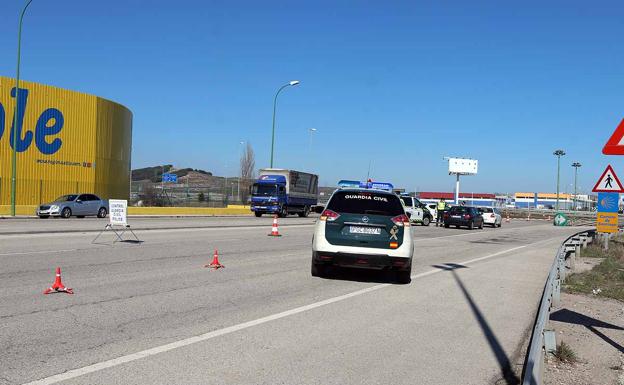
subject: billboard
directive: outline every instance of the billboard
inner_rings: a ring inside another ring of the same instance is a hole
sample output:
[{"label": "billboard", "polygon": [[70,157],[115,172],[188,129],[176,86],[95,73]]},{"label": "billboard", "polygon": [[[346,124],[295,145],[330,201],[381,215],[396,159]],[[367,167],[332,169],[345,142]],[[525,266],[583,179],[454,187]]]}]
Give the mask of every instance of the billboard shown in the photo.
[{"label": "billboard", "polygon": [[12,135],[14,122],[14,108],[17,100],[19,108],[16,130],[16,205],[34,205],[50,201],[59,196],[72,193],[93,193],[104,198],[127,198],[129,193],[132,122],[132,113],[123,106],[96,96],[26,81],[20,81],[20,92],[16,92],[14,79],[0,76],[0,206],[10,204],[13,145]]},{"label": "billboard", "polygon": [[448,158],[449,166],[449,174],[473,175],[477,174],[478,168],[478,160],[462,158]]}]

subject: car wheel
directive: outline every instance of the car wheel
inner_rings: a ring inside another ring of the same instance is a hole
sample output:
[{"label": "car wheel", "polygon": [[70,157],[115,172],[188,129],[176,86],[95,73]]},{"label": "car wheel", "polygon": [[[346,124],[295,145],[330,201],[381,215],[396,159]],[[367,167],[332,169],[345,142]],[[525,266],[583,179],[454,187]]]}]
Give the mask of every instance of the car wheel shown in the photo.
[{"label": "car wheel", "polygon": [[285,218],[288,214],[287,209],[283,207],[282,207],[279,212],[278,216],[281,218]]},{"label": "car wheel", "polygon": [[257,217],[261,217],[262,215],[262,213],[260,212],[254,212],[255,216]]},{"label": "car wheel", "polygon": [[475,229],[474,228],[474,222],[472,221],[470,222],[469,223],[468,228],[471,230]]},{"label": "car wheel", "polygon": [[321,264],[315,264],[313,261],[311,264],[311,275],[314,277],[325,277],[326,275],[326,266]]},{"label": "car wheel", "polygon": [[429,226],[430,224],[430,218],[428,217],[424,217],[422,223],[423,226]]},{"label": "car wheel", "polygon": [[479,229],[483,229],[484,228],[484,224],[482,221],[479,226]]},{"label": "car wheel", "polygon": [[71,209],[69,207],[65,207],[61,212],[61,217],[64,218],[70,218],[72,213]]},{"label": "car wheel", "polygon": [[499,228],[502,227],[502,220],[498,225]]},{"label": "car wheel", "polygon": [[448,224],[444,224],[445,229],[446,228],[449,228],[451,226]]},{"label": "car wheel", "polygon": [[98,210],[97,218],[105,218],[107,214],[107,212],[106,208],[103,207]]},{"label": "car wheel", "polygon": [[44,219],[50,218],[49,217],[49,215],[39,215],[39,218]]},{"label": "car wheel", "polygon": [[402,270],[396,271],[396,281],[401,284],[409,284],[411,281],[411,267],[407,270]]}]

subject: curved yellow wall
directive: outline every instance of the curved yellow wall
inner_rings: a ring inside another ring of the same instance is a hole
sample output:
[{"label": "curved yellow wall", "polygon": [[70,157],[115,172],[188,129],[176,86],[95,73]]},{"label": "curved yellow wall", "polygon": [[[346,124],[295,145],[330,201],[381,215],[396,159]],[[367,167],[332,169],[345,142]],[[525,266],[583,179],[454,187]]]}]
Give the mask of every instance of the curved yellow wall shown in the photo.
[{"label": "curved yellow wall", "polygon": [[[17,172],[16,205],[30,205],[44,203],[64,194],[80,192],[94,193],[104,198],[128,199],[129,188],[132,130],[132,113],[122,105],[91,95],[31,82],[20,81],[20,109],[18,127],[20,133],[17,148]],[[15,79],[0,77],[0,205],[10,205],[12,144],[11,135],[13,123],[15,100]]]}]

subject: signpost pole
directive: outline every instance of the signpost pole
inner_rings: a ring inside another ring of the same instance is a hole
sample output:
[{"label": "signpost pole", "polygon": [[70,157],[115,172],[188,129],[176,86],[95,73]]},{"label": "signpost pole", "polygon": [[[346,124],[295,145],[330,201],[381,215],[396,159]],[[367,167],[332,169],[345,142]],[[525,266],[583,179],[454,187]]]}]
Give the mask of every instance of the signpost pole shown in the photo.
[{"label": "signpost pole", "polygon": [[460,175],[458,172],[456,175],[456,179],[455,196],[455,204],[457,205],[461,204],[459,202],[459,195],[460,179]]}]

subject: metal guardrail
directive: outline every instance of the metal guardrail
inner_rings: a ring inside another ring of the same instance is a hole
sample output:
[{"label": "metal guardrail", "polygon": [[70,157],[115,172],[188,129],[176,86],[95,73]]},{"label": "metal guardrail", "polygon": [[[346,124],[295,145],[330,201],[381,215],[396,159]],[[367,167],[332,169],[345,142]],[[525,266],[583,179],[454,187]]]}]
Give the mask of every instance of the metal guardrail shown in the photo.
[{"label": "metal guardrail", "polygon": [[561,284],[565,280],[566,272],[566,259],[569,259],[570,269],[574,270],[576,256],[580,254],[580,248],[594,241],[596,232],[594,228],[576,233],[565,240],[561,245],[558,250],[548,276],[541,300],[529,347],[528,352],[522,385],[543,385],[544,364],[545,354],[548,352],[553,352],[556,348],[555,333],[551,330],[546,330],[548,320],[549,320],[551,308],[559,305]]}]

